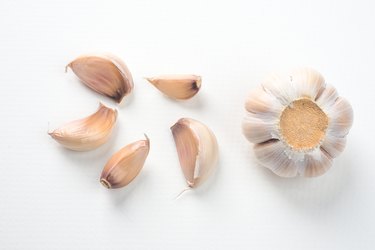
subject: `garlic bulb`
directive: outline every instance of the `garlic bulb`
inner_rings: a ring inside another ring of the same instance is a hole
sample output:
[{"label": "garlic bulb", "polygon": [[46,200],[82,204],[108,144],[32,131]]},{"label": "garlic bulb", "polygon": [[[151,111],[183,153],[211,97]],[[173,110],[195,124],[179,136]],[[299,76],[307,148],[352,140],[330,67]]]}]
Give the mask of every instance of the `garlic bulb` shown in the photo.
[{"label": "garlic bulb", "polygon": [[195,187],[202,183],[210,174],[213,170],[217,163],[218,157],[218,146],[216,138],[212,131],[207,126],[196,120],[189,118],[182,118],[175,124],[171,128],[176,146],[181,167],[186,180],[189,187]]},{"label": "garlic bulb", "polygon": [[117,116],[117,111],[113,109],[107,107],[100,103],[99,109],[93,114],[85,118],[68,123],[48,134],[63,146],[69,149],[77,151],[85,151],[94,149],[105,143],[109,138],[115,125]]},{"label": "garlic bulb", "polygon": [[252,92],[245,103],[247,114],[243,122],[243,133],[250,142],[255,143],[254,148],[255,155],[262,164],[278,175],[284,177],[293,177],[297,175],[312,177],[322,175],[331,167],[333,159],[343,151],[346,141],[346,137],[353,122],[353,112],[349,103],[344,98],[339,97],[335,88],[326,84],[324,78],[317,71],[310,69],[300,69],[285,75],[272,75],[263,82],[261,87]]},{"label": "garlic bulb", "polygon": [[120,103],[122,99],[132,91],[134,85],[131,73],[125,64],[118,58],[112,55],[91,55],[87,56],[81,56],[76,59],[67,65],[66,68],[70,67],[80,80],[88,87],[101,94],[109,97]]},{"label": "garlic bulb", "polygon": [[101,184],[109,189],[118,188],[124,187],[130,183],[139,173],[143,167],[145,161],[148,155],[150,147],[150,142],[149,138],[145,135],[147,140],[140,140],[130,144],[126,146],[121,149],[111,157],[105,166],[102,172],[100,179]]},{"label": "garlic bulb", "polygon": [[162,75],[156,77],[146,78],[147,80],[163,93],[169,97],[182,100],[188,99],[192,97],[197,94],[200,89],[201,85],[201,77],[194,75]]}]

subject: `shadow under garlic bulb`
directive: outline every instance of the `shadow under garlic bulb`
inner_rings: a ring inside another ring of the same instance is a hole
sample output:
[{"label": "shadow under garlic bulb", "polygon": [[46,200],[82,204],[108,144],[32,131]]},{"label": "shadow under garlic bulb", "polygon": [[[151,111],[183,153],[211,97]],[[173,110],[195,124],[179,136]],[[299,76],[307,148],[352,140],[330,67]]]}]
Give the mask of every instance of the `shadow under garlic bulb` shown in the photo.
[{"label": "shadow under garlic bulb", "polygon": [[243,133],[248,140],[254,144],[255,155],[262,165],[268,168],[278,175],[284,177],[293,177],[299,175],[307,177],[313,177],[323,175],[331,166],[334,158],[338,157],[345,147],[347,135],[352,125],[353,119],[353,111],[348,101],[338,95],[337,91],[333,86],[327,85],[322,75],[315,70],[303,68],[286,75],[274,74],[268,77],[260,86],[251,93],[246,101],[245,106],[247,113],[242,125]]}]

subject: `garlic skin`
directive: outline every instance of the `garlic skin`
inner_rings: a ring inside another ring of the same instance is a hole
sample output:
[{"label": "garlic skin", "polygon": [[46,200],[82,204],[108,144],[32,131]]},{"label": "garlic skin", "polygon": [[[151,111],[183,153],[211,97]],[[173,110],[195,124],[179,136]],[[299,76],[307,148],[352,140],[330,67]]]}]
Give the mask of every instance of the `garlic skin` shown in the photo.
[{"label": "garlic skin", "polygon": [[127,185],[138,175],[142,168],[148,155],[150,147],[150,142],[149,138],[145,134],[146,140],[140,140],[130,144],[126,146],[121,149],[111,157],[105,166],[102,172],[100,179],[100,183],[104,186],[109,189],[119,188],[123,187]]},{"label": "garlic skin", "polygon": [[150,83],[163,93],[169,97],[174,99],[183,100],[189,99],[198,93],[201,87],[201,77],[196,75],[186,75],[180,74],[182,75],[162,75],[150,78],[146,78]]},{"label": "garlic skin", "polygon": [[60,127],[49,133],[50,136],[63,146],[71,150],[78,151],[86,151],[94,149],[98,147],[107,142],[111,134],[116,122],[117,116],[117,110],[109,108],[104,105],[101,102],[98,110],[93,114],[85,118],[73,121],[66,124]]},{"label": "garlic skin", "polygon": [[130,93],[134,86],[132,76],[128,68],[122,60],[112,55],[84,55],[86,56],[81,56],[69,63],[65,69],[70,68],[85,85],[98,93],[109,97],[113,99],[118,103],[120,103],[124,97]]},{"label": "garlic skin", "polygon": [[189,118],[180,118],[171,128],[176,146],[181,167],[186,180],[189,187],[193,188],[198,186],[206,180],[208,176],[212,173],[217,164],[219,152],[218,151],[218,144],[215,136],[211,130],[204,124],[196,120]]},{"label": "garlic skin", "polygon": [[322,75],[313,69],[303,68],[284,74],[273,74],[264,81],[261,86],[250,94],[245,103],[247,113],[242,125],[243,133],[248,140],[254,144],[254,153],[262,165],[268,168],[281,177],[293,177],[297,176],[312,177],[319,176],[327,172],[333,162],[333,158],[338,157],[345,148],[346,138],[353,123],[353,111],[348,101],[338,95],[337,91],[333,86],[327,85]]}]

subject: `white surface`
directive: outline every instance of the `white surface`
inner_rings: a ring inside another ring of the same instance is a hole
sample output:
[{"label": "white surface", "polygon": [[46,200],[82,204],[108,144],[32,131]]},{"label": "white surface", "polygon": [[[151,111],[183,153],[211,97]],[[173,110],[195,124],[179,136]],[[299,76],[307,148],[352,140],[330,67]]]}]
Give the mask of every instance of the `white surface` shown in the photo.
[{"label": "white surface", "polygon": [[[0,249],[331,249],[375,249],[375,170],[373,161],[374,113],[375,1],[230,1],[226,2],[180,1],[49,1],[45,0],[21,1],[2,1],[0,5],[0,102],[1,122],[0,145]],[[270,71],[310,65],[320,71],[353,105],[355,117],[346,150],[335,162],[335,166],[324,176],[313,179],[281,179],[255,164],[250,145],[241,134],[240,125],[244,113],[243,104],[247,92],[256,86]],[[94,152],[78,153],[65,150],[47,136],[47,131],[73,119],[81,118],[95,111],[100,100],[115,104],[84,87],[71,72],[64,74],[65,65],[81,53],[112,52],[125,60],[133,74],[135,82],[134,94],[119,110],[119,120],[113,141]],[[187,193],[177,200],[173,199],[185,186],[169,127],[182,116],[192,117],[204,122],[215,132],[220,143],[221,158],[217,174],[201,189]],[[120,147],[143,137],[146,132],[151,139],[151,151],[143,171],[131,185],[121,190],[105,190],[97,180],[107,159]],[[195,99],[182,103],[168,100],[142,78],[162,73],[194,73],[203,75],[203,88]]]}]

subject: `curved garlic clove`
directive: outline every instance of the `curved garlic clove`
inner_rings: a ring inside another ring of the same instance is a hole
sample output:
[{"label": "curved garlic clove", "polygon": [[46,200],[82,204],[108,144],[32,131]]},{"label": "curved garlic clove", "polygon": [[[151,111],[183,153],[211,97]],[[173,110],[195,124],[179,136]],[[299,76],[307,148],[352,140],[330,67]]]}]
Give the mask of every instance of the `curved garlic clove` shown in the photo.
[{"label": "curved garlic clove", "polygon": [[129,184],[139,173],[143,167],[145,161],[148,155],[150,147],[150,142],[149,138],[145,135],[147,140],[140,140],[130,144],[126,146],[121,149],[111,157],[105,166],[102,172],[100,179],[101,184],[109,189],[120,188],[125,186]]},{"label": "curved garlic clove", "polygon": [[188,99],[192,97],[197,94],[200,89],[201,85],[201,77],[196,75],[162,75],[156,77],[146,78],[150,83],[163,93],[169,97],[182,100]]},{"label": "curved garlic clove", "polygon": [[216,138],[212,131],[207,126],[196,120],[189,118],[181,118],[171,128],[178,154],[181,167],[186,180],[189,187],[195,187],[199,185],[210,175],[217,163],[218,159],[218,146]]},{"label": "curved garlic clove", "polygon": [[106,142],[109,138],[115,125],[117,117],[117,110],[109,108],[104,105],[100,103],[99,109],[93,114],[85,118],[73,121],[64,125],[61,127],[49,133],[50,136],[63,146],[69,149],[77,151],[86,151],[94,149],[100,146]]},{"label": "curved garlic clove", "polygon": [[67,65],[66,68],[70,67],[77,76],[84,84],[98,93],[109,97],[120,103],[122,99],[132,91],[134,85],[131,73],[125,64],[122,60],[112,55],[91,55],[87,56],[81,56],[76,59]]}]

